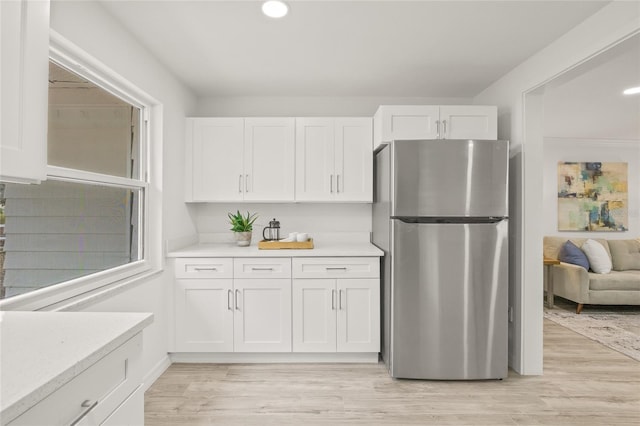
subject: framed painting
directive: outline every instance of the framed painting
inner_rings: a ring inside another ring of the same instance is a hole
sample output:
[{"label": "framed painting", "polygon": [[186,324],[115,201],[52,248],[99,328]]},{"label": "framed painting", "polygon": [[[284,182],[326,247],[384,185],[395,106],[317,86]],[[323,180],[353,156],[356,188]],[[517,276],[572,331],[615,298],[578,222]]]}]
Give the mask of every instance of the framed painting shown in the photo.
[{"label": "framed painting", "polygon": [[626,162],[558,162],[558,231],[628,231],[628,166]]}]

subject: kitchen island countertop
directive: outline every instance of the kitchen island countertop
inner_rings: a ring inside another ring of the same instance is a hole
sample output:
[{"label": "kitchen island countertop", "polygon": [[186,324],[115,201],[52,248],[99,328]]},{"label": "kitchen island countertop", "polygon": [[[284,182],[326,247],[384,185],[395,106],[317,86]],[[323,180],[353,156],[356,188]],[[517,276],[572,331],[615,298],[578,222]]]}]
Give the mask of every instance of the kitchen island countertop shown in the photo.
[{"label": "kitchen island countertop", "polygon": [[3,424],[17,417],[68,382],[142,330],[153,321],[153,314],[149,313],[48,312],[0,311],[0,339],[2,343],[0,353],[0,377],[2,384],[0,396],[0,413]]}]

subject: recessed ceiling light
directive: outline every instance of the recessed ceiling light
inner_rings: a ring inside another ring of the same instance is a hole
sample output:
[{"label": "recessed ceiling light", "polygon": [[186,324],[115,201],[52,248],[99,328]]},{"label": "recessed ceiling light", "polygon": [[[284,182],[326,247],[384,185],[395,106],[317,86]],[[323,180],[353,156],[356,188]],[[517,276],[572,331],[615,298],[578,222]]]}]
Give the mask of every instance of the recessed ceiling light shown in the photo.
[{"label": "recessed ceiling light", "polygon": [[273,18],[280,18],[285,16],[288,12],[288,6],[284,2],[276,0],[271,0],[263,3],[262,8],[263,13],[267,16]]},{"label": "recessed ceiling light", "polygon": [[640,85],[639,87],[635,87],[624,90],[623,94],[628,95],[636,94],[640,93]]}]

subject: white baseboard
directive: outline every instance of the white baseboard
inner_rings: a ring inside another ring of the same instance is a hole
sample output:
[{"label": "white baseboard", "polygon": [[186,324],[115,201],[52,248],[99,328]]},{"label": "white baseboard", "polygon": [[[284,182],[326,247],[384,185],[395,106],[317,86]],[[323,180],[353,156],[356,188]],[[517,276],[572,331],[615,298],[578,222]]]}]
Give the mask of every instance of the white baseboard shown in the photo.
[{"label": "white baseboard", "polygon": [[170,353],[171,362],[178,363],[378,363],[378,353]]},{"label": "white baseboard", "polygon": [[173,363],[168,353],[164,358],[159,361],[145,376],[143,379],[142,388],[143,393],[152,386],[151,385],[166,371],[166,369]]}]

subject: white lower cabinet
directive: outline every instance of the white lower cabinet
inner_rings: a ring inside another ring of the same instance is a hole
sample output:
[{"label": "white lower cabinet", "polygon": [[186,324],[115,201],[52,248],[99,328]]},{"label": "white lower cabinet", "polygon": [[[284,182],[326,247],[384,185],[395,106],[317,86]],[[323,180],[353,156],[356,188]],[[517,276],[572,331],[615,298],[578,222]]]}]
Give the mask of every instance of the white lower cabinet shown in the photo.
[{"label": "white lower cabinet", "polygon": [[176,278],[174,290],[175,316],[175,352],[190,352],[285,353],[289,352],[320,353],[378,353],[380,348],[380,290],[378,257],[353,257],[277,258],[258,257],[254,258],[176,258]]},{"label": "white lower cabinet", "polygon": [[133,393],[100,425],[103,426],[131,426],[144,425],[144,393],[141,386]]},{"label": "white lower cabinet", "polygon": [[380,301],[379,258],[295,258],[293,264],[293,352],[378,352],[380,348]]},{"label": "white lower cabinet", "polygon": [[380,344],[380,314],[379,279],[293,279],[293,352],[378,352]]},{"label": "white lower cabinet", "polygon": [[142,333],[138,334],[91,366],[67,383],[11,422],[10,426],[25,425],[110,425],[144,425],[144,416],[143,393],[140,389],[142,379],[139,362],[142,350]]},{"label": "white lower cabinet", "polygon": [[234,321],[234,352],[291,352],[291,279],[236,279],[234,283],[235,300]]},{"label": "white lower cabinet", "polygon": [[233,279],[205,279],[178,279],[175,284],[176,350],[183,352],[233,352],[234,315],[233,298]]},{"label": "white lower cabinet", "polygon": [[[174,293],[175,315],[175,349],[179,352],[291,352],[291,260],[258,258],[228,259],[202,258],[198,259],[177,259],[176,264],[176,275],[184,277],[176,280]],[[229,278],[210,278],[212,273]]]}]

